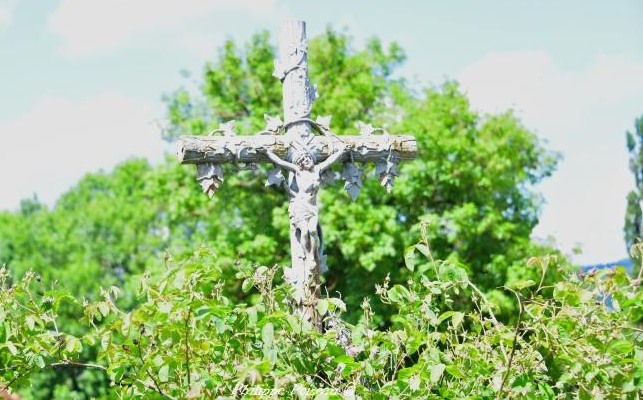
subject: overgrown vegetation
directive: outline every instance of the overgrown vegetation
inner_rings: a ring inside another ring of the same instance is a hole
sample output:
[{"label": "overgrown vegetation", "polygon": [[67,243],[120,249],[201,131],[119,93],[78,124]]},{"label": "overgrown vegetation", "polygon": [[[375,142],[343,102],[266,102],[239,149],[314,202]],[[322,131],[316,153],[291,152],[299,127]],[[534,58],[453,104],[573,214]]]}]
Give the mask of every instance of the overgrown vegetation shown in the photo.
[{"label": "overgrown vegetation", "polygon": [[[541,276],[540,281],[519,281],[506,289],[516,296],[520,307],[516,325],[505,325],[494,316],[493,305],[469,279],[464,268],[449,262],[430,260],[426,267],[415,269],[407,284],[391,284],[389,278],[376,287],[374,300],[363,300],[360,319],[353,326],[340,320],[346,304],[338,298],[323,298],[316,307],[326,316],[327,331],[322,334],[288,312],[289,287],[274,284],[274,276],[281,273],[278,268],[241,269],[236,274],[250,294],[249,303],[237,303],[223,294],[222,271],[216,256],[203,248],[188,260],[168,263],[168,269],[159,280],[144,276],[137,289],[143,303],[129,311],[115,305],[121,291],[115,286],[101,292],[102,298],[90,303],[46,287],[31,272],[11,286],[5,268],[0,275],[0,319],[3,351],[0,360],[0,380],[7,390],[25,383],[34,371],[65,368],[82,372],[93,368],[110,379],[108,397],[135,398],[299,398],[304,399],[389,398],[637,398],[643,388],[643,351],[640,346],[643,293],[639,289],[640,279],[632,280],[622,268],[571,275],[551,287],[542,283],[549,269],[560,268],[554,258],[533,258],[524,266]],[[65,302],[74,305],[88,331],[80,336],[63,330],[57,312]],[[374,324],[373,302],[389,307],[393,315],[391,326],[383,329]],[[455,310],[453,299],[466,295],[476,307],[470,312]],[[85,363],[83,347],[98,347],[97,363]],[[427,241],[414,246],[413,251],[429,255]]]},{"label": "overgrown vegetation", "polygon": [[[323,279],[329,297],[317,306],[328,315],[328,333],[315,333],[288,313],[288,288],[283,286],[281,269],[257,266],[285,265],[289,260],[287,206],[282,192],[264,187],[265,171],[233,171],[212,200],[201,194],[192,169],[178,165],[172,157],[155,167],[142,160],[127,161],[108,173],[88,174],[50,209],[36,200],[25,200],[17,212],[0,212],[0,262],[3,268],[0,310],[0,385],[19,391],[25,399],[128,398],[145,394],[148,398],[273,395],[277,397],[360,396],[364,398],[495,397],[635,396],[641,388],[640,306],[639,280],[630,281],[621,271],[576,275],[556,251],[529,238],[538,220],[541,200],[534,186],[554,172],[558,158],[510,112],[488,116],[474,112],[455,82],[420,90],[394,74],[405,58],[402,48],[371,39],[362,50],[353,48],[349,34],[330,30],[310,42],[311,79],[321,93],[312,113],[332,116],[333,131],[353,134],[358,120],[417,137],[419,158],[403,165],[392,194],[386,195],[375,180],[367,180],[356,203],[337,186],[322,192],[322,221],[330,270]],[[252,133],[264,126],[263,114],[281,114],[280,84],[272,75],[275,50],[267,33],[260,33],[243,47],[227,41],[214,61],[205,66],[198,89],[181,88],[165,96],[170,124],[164,135],[169,141],[181,134],[204,134],[234,118],[241,133]],[[420,236],[424,241],[403,251]],[[529,261],[529,255],[550,255]]]}]

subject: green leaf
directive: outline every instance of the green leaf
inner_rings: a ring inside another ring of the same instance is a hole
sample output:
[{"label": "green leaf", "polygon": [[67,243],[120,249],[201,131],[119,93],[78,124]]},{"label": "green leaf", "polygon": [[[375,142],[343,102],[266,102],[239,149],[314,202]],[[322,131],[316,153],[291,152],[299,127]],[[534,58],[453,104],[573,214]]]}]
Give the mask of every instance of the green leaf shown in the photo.
[{"label": "green leaf", "polygon": [[18,354],[18,351],[13,342],[9,341],[7,341],[6,344],[6,346],[12,355],[15,356]]},{"label": "green leaf", "polygon": [[416,263],[415,246],[410,246],[405,249],[404,253],[404,257],[405,265],[410,271],[414,271]]},{"label": "green leaf", "polygon": [[364,371],[366,375],[366,376],[371,377],[374,375],[375,371],[371,363],[367,361],[365,361],[365,366]]},{"label": "green leaf", "polygon": [[595,295],[592,291],[588,290],[582,290],[579,296],[581,303],[586,303],[594,301]]},{"label": "green leaf", "polygon": [[129,335],[129,331],[131,324],[131,320],[132,316],[131,313],[127,313],[123,316],[122,320],[121,329],[121,334],[125,336]]},{"label": "green leaf", "polygon": [[182,288],[185,282],[186,278],[186,274],[185,270],[181,269],[178,269],[174,275],[173,273],[173,278],[171,282],[171,284],[174,288],[178,289]]},{"label": "green leaf", "polygon": [[548,383],[544,382],[540,381],[542,382],[538,382],[537,386],[540,392],[541,398],[548,399],[555,399],[556,395],[554,391]]},{"label": "green leaf", "polygon": [[408,380],[415,373],[417,368],[411,367],[407,367],[409,368],[404,368],[399,370],[397,376],[398,380]]},{"label": "green leaf", "polygon": [[338,309],[343,312],[346,312],[346,305],[341,299],[332,297],[327,299],[334,307],[333,311],[337,309]]},{"label": "green leaf", "polygon": [[273,346],[274,342],[274,325],[269,322],[263,326],[262,331],[262,340],[265,346]]},{"label": "green leaf", "polygon": [[465,314],[461,312],[455,312],[452,317],[452,323],[453,327],[457,329],[461,324],[464,318]]},{"label": "green leaf", "polygon": [[158,310],[162,313],[166,314],[170,313],[173,307],[173,306],[172,302],[166,301],[162,301],[157,304],[157,306]]},{"label": "green leaf", "polygon": [[425,257],[429,258],[431,257],[430,250],[428,246],[422,243],[419,243],[415,245],[415,248],[422,253]]},{"label": "green leaf", "polygon": [[[321,392],[317,392],[317,394],[314,398],[314,400],[330,400],[332,399],[328,396],[330,395],[324,391],[319,391]],[[313,393],[315,393],[314,391]]]},{"label": "green leaf", "polygon": [[[263,326],[262,331],[262,338],[263,344],[262,349],[264,358],[273,364],[277,361],[277,353],[276,349],[274,345],[274,325],[269,322]],[[270,367],[267,368],[270,369]]]},{"label": "green leaf", "polygon": [[106,351],[110,343],[111,337],[111,333],[109,332],[105,332],[101,337],[101,349],[104,351]]},{"label": "green leaf", "polygon": [[439,265],[438,270],[438,276],[439,280],[446,282],[450,281],[453,282],[462,281],[466,281],[468,278],[466,270],[460,265],[455,265],[449,262],[444,262]]},{"label": "green leaf", "polygon": [[25,318],[25,322],[29,330],[33,330],[35,325],[35,321],[33,316],[29,315]]},{"label": "green leaf", "polygon": [[303,321],[299,318],[297,316],[291,315],[287,315],[286,318],[288,322],[290,330],[294,333],[297,334],[303,333]]},{"label": "green leaf", "polygon": [[409,380],[409,389],[412,391],[417,391],[419,388],[421,380],[420,381],[420,376],[416,375],[413,375]]},{"label": "green leaf", "polygon": [[614,341],[610,342],[609,347],[608,347],[611,352],[616,353],[623,355],[631,352],[635,349],[633,343],[625,339],[614,340]]},{"label": "green leaf", "polygon": [[526,279],[528,280],[521,280],[514,282],[509,286],[514,289],[520,290],[536,285],[536,284],[537,283],[530,279]]},{"label": "green leaf", "polygon": [[399,303],[406,301],[408,301],[410,297],[410,293],[407,288],[401,285],[395,285],[390,289],[389,289],[387,293],[390,300],[394,302]]},{"label": "green leaf", "polygon": [[168,364],[164,364],[159,370],[158,375],[160,383],[161,382],[168,382],[169,378],[169,366]]},{"label": "green leaf", "polygon": [[245,293],[249,292],[252,288],[254,284],[254,279],[253,277],[249,277],[245,279],[244,280],[242,284],[242,291]]},{"label": "green leaf", "polygon": [[248,322],[250,326],[255,326],[257,323],[258,318],[256,305],[251,307],[249,307],[245,310],[248,315]]},{"label": "green leaf", "polygon": [[430,378],[431,382],[435,383],[439,380],[443,373],[446,367],[445,364],[439,363],[440,364],[433,365],[430,369]]},{"label": "green leaf", "polygon": [[159,354],[152,359],[152,364],[158,367],[162,366],[163,365],[165,361],[161,355]]},{"label": "green leaf", "polygon": [[458,379],[461,379],[465,377],[465,376],[455,364],[450,364],[452,365],[448,365],[445,369],[450,375]]},{"label": "green leaf", "polygon": [[109,312],[109,305],[105,302],[99,302],[98,305],[97,304],[99,310],[102,315],[103,316],[107,316]]},{"label": "green leaf", "polygon": [[37,366],[42,369],[43,367],[44,369],[46,365],[44,359],[41,355],[37,355],[34,357],[34,361]]},{"label": "green leaf", "polygon": [[327,312],[329,307],[329,303],[327,299],[318,299],[317,301],[316,308],[317,312],[320,316],[324,316]]},{"label": "green leaf", "polygon": [[70,353],[79,353],[82,349],[82,345],[81,341],[77,338],[72,336],[66,336],[65,339],[66,340],[65,347],[65,351],[66,351]]},{"label": "green leaf", "polygon": [[452,316],[457,312],[454,311],[447,311],[443,313],[438,317],[438,324],[442,323],[444,321]]},{"label": "green leaf", "polygon": [[93,346],[96,342],[96,333],[92,332],[84,335],[81,337],[81,343],[84,343],[89,346]]}]

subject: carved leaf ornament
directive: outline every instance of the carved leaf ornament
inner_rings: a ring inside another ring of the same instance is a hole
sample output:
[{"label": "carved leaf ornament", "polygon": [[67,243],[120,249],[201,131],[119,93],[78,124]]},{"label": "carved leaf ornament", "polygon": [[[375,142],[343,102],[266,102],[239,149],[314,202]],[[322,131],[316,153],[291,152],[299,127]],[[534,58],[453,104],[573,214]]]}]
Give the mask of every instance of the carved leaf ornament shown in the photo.
[{"label": "carved leaf ornament", "polygon": [[208,163],[206,164],[197,164],[197,180],[200,184],[203,191],[205,193],[211,198],[219,188],[224,179],[223,176],[223,171],[221,165],[212,163]]},{"label": "carved leaf ornament", "polygon": [[[332,132],[330,128],[331,116],[318,116],[315,121],[308,118],[299,119],[285,123],[277,116],[264,115],[266,122],[266,128],[254,135],[268,135],[281,134],[290,126],[296,123],[305,122],[309,123],[314,130],[321,134],[332,138],[338,141],[342,141],[341,137]],[[353,202],[358,196],[362,187],[364,169],[354,161],[353,152],[364,154],[370,150],[364,146],[347,150],[349,159],[344,162],[340,176],[344,181],[344,187]],[[211,197],[215,194],[224,180],[221,164],[209,163],[197,164],[197,179],[204,193]],[[391,142],[388,143],[388,157],[376,163],[375,172],[382,186],[390,193],[395,177],[399,175],[398,163],[399,159],[393,154]],[[224,151],[232,153],[235,159],[239,159],[242,154],[256,153],[257,149],[242,141],[240,145],[225,147]],[[285,177],[281,168],[277,167],[268,172],[265,186],[281,186],[285,181]],[[359,121],[357,125],[360,137],[368,136],[380,133],[385,136],[389,135],[387,131]],[[210,135],[220,134],[225,137],[237,136],[235,129],[235,120],[221,124],[219,128],[212,131]],[[337,174],[329,169],[322,174],[321,179],[324,184],[331,184],[335,182]],[[291,147],[299,149],[303,148],[314,154],[314,149],[309,149],[308,143],[291,143]]]}]

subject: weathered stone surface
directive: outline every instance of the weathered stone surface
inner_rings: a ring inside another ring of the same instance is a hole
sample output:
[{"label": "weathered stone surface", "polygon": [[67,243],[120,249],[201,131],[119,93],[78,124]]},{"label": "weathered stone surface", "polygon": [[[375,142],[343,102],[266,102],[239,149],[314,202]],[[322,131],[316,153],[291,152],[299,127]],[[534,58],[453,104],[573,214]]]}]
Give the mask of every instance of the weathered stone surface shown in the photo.
[{"label": "weathered stone surface", "polygon": [[[247,163],[270,162],[264,151],[269,150],[281,157],[285,157],[290,143],[290,137],[283,135],[226,136],[183,136],[179,138],[177,157],[182,164],[221,163]],[[334,137],[317,135],[311,139],[310,147],[315,150],[316,162],[324,161],[330,154],[338,141],[343,141],[348,151],[338,160],[342,162],[351,158],[357,162],[377,162],[385,158],[390,154],[400,161],[413,159],[417,151],[417,144],[415,138],[409,135],[386,135],[342,136]]]}]

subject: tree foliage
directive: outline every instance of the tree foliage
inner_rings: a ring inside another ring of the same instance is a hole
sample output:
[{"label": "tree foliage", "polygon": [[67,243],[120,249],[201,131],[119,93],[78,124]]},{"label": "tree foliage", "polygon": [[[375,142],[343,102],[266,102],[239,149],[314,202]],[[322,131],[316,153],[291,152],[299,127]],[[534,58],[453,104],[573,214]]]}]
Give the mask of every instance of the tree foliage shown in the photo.
[{"label": "tree foliage", "polygon": [[[287,311],[290,288],[272,283],[277,268],[239,269],[237,275],[254,298],[253,305],[238,303],[223,294],[224,276],[215,256],[203,248],[192,257],[171,265],[158,281],[144,276],[137,291],[143,303],[129,311],[116,306],[120,290],[115,287],[101,291],[102,297],[91,303],[82,303],[67,294],[54,291],[39,292],[32,272],[13,285],[8,283],[6,269],[0,270],[0,322],[3,326],[0,359],[0,383],[6,391],[27,380],[34,371],[60,368],[97,370],[110,380],[110,395],[122,398],[202,398],[206,397],[331,399],[354,398],[400,399],[423,398],[623,398],[643,391],[643,351],[637,338],[641,330],[630,324],[642,321],[643,293],[623,269],[576,274],[554,285],[553,297],[543,295],[543,281],[519,280],[510,289],[520,302],[519,317],[515,325],[506,325],[496,319],[486,296],[472,283],[461,266],[429,259],[429,268],[436,269],[437,279],[427,279],[424,269],[413,266],[412,278],[405,285],[393,284],[388,279],[376,287],[377,301],[393,309],[392,327],[383,330],[375,324],[372,303],[366,299],[361,305],[361,317],[355,325],[340,321],[346,304],[336,298],[322,299],[317,306],[325,316],[328,329],[323,334]],[[82,309],[82,321],[89,329],[85,335],[71,335],[59,326],[57,312],[62,302],[71,302]],[[557,264],[550,258],[533,258],[526,266],[542,277]],[[452,307],[461,290],[470,293],[475,309],[466,313]],[[98,361],[89,363],[82,359],[83,346],[98,346]],[[424,252],[426,242],[420,242],[415,249]]]},{"label": "tree foliage", "polygon": [[[558,156],[544,148],[540,140],[510,113],[493,116],[482,116],[471,110],[467,99],[452,81],[418,95],[404,80],[394,77],[395,68],[405,59],[403,51],[394,43],[386,50],[378,39],[371,39],[362,51],[354,49],[349,35],[328,29],[326,34],[311,41],[309,54],[311,80],[318,86],[319,98],[312,111],[318,115],[333,115],[333,130],[345,134],[355,134],[354,124],[360,120],[387,127],[389,131],[412,134],[418,140],[418,159],[405,165],[391,195],[387,196],[374,181],[366,182],[360,197],[354,203],[336,186],[322,193],[322,220],[330,269],[326,279],[328,290],[341,292],[348,304],[357,305],[373,286],[388,274],[394,282],[403,282],[408,275],[401,266],[404,244],[415,240],[420,221],[428,221],[431,248],[439,256],[469,265],[476,280],[485,291],[494,289],[525,274],[520,264],[526,249],[537,252],[529,236],[538,219],[540,199],[533,189],[535,184],[553,172]],[[184,88],[167,97],[171,126],[166,136],[172,138],[180,134],[206,133],[231,117],[251,134],[263,127],[263,114],[280,114],[281,95],[278,81],[271,76],[275,52],[265,34],[259,34],[242,49],[228,42],[216,61],[206,66],[200,93],[189,94]],[[252,251],[252,259],[288,263],[288,250],[277,243],[287,243],[288,228],[285,197],[263,187],[264,173],[239,175],[234,171],[214,200],[223,219],[202,221],[210,229],[226,229],[228,215],[236,218],[234,247]],[[509,297],[500,293],[497,298],[507,314],[514,310]],[[256,209],[273,210],[257,216]]]},{"label": "tree foliage", "polygon": [[643,238],[643,213],[642,209],[643,199],[643,115],[635,120],[634,132],[626,131],[626,139],[629,156],[629,166],[630,170],[634,176],[635,186],[634,190],[629,192],[627,198],[627,204],[624,229],[626,245],[628,249],[636,243],[637,239]]},{"label": "tree foliage", "polygon": [[[525,268],[526,256],[553,251],[530,241],[531,230],[537,224],[541,201],[534,186],[553,172],[558,158],[510,112],[489,116],[474,112],[456,82],[419,90],[396,75],[396,69],[406,59],[403,50],[394,43],[385,47],[379,39],[370,39],[361,50],[354,47],[350,35],[330,29],[310,42],[310,75],[320,95],[314,106],[313,115],[332,115],[332,129],[341,134],[355,134],[357,120],[384,127],[392,133],[414,134],[419,144],[418,159],[404,164],[391,194],[386,194],[375,179],[368,179],[355,203],[336,185],[321,193],[321,216],[330,270],[323,278],[327,292],[347,306],[343,318],[359,326],[365,314],[359,309],[365,298],[375,300],[374,287],[386,281],[392,289],[411,280],[447,281],[447,275],[457,281],[465,271],[481,293],[474,298],[471,284],[455,288],[448,296],[460,313],[473,312],[480,296],[485,293],[500,323],[516,320],[521,305],[507,287],[530,280],[543,282],[541,294],[554,295],[550,286],[560,276],[556,268],[547,269],[543,278],[537,268]],[[0,263],[7,265],[18,286],[25,280],[39,287],[35,292],[71,292],[76,300],[64,301],[53,308],[67,334],[81,339],[83,360],[107,353],[95,330],[118,331],[110,319],[131,313],[141,319],[163,318],[150,302],[152,293],[136,297],[141,274],[147,272],[152,280],[165,272],[172,256],[181,259],[202,245],[216,255],[216,274],[213,265],[192,266],[194,275],[200,267],[216,276],[217,307],[229,318],[237,318],[264,298],[245,291],[237,271],[253,270],[259,265],[285,265],[290,261],[287,205],[284,193],[264,185],[266,166],[254,171],[227,166],[226,182],[211,201],[200,192],[192,167],[181,166],[171,157],[155,167],[142,160],[129,160],[111,171],[88,174],[50,209],[36,200],[25,200],[17,212],[0,212]],[[229,40],[200,74],[198,89],[180,88],[164,97],[170,124],[163,136],[170,141],[182,134],[206,134],[232,118],[243,135],[254,133],[265,125],[264,114],[281,115],[281,85],[272,75],[275,50],[268,33],[259,33],[242,47]],[[44,375],[29,381],[40,397],[72,398],[68,391],[92,393],[88,382],[122,381],[113,368],[105,376],[99,367],[92,371],[79,370],[70,365],[42,369]],[[396,325],[397,301],[372,301],[368,329]],[[136,354],[136,345],[113,335],[110,366]],[[79,323],[84,298],[113,317]],[[41,367],[35,353],[51,354],[55,341],[32,351],[21,368]],[[265,324],[240,330],[250,338],[243,346],[258,345]],[[28,334],[53,341],[50,318]],[[415,253],[430,254],[458,268],[434,269],[431,261]],[[120,298],[108,300],[100,287],[120,287]],[[168,292],[170,310],[185,301]],[[128,346],[130,353],[115,353],[114,342]],[[426,239],[422,246],[405,247],[423,234]],[[435,296],[436,308],[447,305],[445,296]],[[136,378],[147,383],[137,390],[149,390],[149,376]],[[72,360],[78,349],[75,341],[66,360]],[[0,368],[18,364],[6,358]],[[164,374],[180,367],[168,364]],[[130,389],[141,383],[131,378]],[[133,372],[147,374],[148,367]]]},{"label": "tree foliage", "polygon": [[[510,113],[486,117],[472,111],[465,96],[452,81],[418,95],[404,80],[394,78],[395,68],[404,61],[404,53],[395,43],[384,49],[380,41],[372,38],[361,51],[353,48],[349,35],[330,30],[310,43],[311,79],[317,84],[320,97],[313,110],[319,115],[333,115],[333,130],[346,134],[355,133],[354,123],[362,119],[396,132],[413,134],[418,141],[419,153],[417,160],[404,164],[392,193],[388,196],[374,180],[367,180],[359,198],[354,202],[337,186],[322,192],[322,220],[331,270],[325,279],[329,292],[340,291],[349,305],[356,306],[388,273],[394,282],[403,282],[409,275],[403,268],[403,248],[418,236],[420,222],[428,222],[428,234],[432,251],[440,257],[467,264],[480,287],[488,292],[525,275],[521,263],[525,254],[535,254],[539,249],[528,238],[539,217],[540,199],[533,186],[553,172],[557,158]],[[247,260],[265,265],[289,262],[287,208],[284,194],[264,185],[265,171],[239,171],[231,167],[224,186],[210,202],[198,192],[191,167],[178,166],[170,159],[153,169],[145,161],[128,161],[109,173],[89,174],[50,210],[35,202],[26,202],[17,214],[3,213],[1,223],[7,227],[0,239],[0,257],[18,276],[31,267],[47,281],[60,279],[77,292],[96,293],[97,283],[105,285],[121,282],[150,264],[158,264],[164,250],[177,254],[202,243],[215,251],[228,266]],[[260,33],[241,49],[231,41],[226,43],[215,61],[206,65],[198,94],[182,88],[166,97],[170,127],[164,134],[169,140],[180,134],[205,134],[226,120],[234,118],[245,133],[255,132],[264,125],[264,114],[280,115],[281,94],[279,81],[272,76],[272,62],[276,54],[267,33]],[[515,311],[506,294],[497,296],[507,315]]]}]

